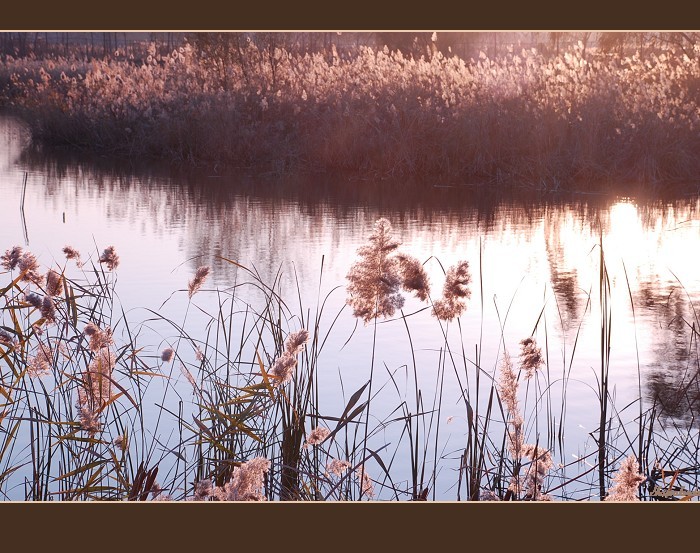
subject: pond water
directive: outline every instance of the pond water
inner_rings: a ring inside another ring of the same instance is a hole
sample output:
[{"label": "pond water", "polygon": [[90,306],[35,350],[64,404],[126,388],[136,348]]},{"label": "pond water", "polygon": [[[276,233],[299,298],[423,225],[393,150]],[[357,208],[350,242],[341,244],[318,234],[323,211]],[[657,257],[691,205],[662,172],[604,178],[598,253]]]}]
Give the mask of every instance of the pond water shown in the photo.
[{"label": "pond water", "polygon": [[[416,412],[411,383],[414,361],[426,408],[439,403],[438,468],[432,498],[450,500],[458,498],[458,469],[467,434],[467,411],[459,387],[469,388],[470,405],[483,410],[505,346],[517,363],[521,340],[533,334],[546,357],[547,366],[530,387],[523,383],[520,389],[527,441],[550,447],[559,468],[550,488],[586,470],[596,459],[577,460],[596,451],[592,434],[598,427],[598,376],[601,370],[600,257],[601,239],[610,281],[611,328],[609,375],[615,425],[631,425],[634,436],[617,430],[619,455],[636,449],[636,418],[656,401],[665,407],[657,424],[692,431],[697,427],[698,388],[695,343],[700,276],[696,252],[700,243],[699,196],[655,199],[584,194],[537,196],[525,193],[500,198],[471,187],[361,181],[338,175],[297,176],[191,173],[113,163],[108,160],[78,160],[26,151],[28,136],[17,120],[0,118],[0,251],[19,245],[33,252],[44,265],[64,264],[61,249],[68,244],[95,257],[108,245],[114,245],[122,261],[116,272],[118,300],[130,320],[144,321],[150,308],[181,322],[187,283],[200,264],[213,269],[205,289],[224,289],[245,276],[221,256],[255,269],[265,283],[276,280],[293,313],[314,309],[327,295],[320,327],[327,331],[337,316],[318,362],[320,415],[339,417],[350,395],[367,381],[371,373],[374,326],[361,324],[346,305],[346,276],[378,218],[389,219],[402,250],[425,262],[435,300],[441,293],[445,270],[461,260],[468,260],[472,277],[471,296],[459,321],[440,325],[423,303],[406,293],[406,324],[398,318],[377,325],[372,413],[376,431],[370,441],[388,457],[402,439],[402,425],[386,423],[402,413],[394,410],[405,400],[410,411]],[[142,340],[155,357],[173,336],[159,328],[152,341]],[[192,300],[204,310],[214,309],[216,295],[203,293]],[[587,482],[567,487],[568,498],[591,494]],[[391,468],[399,473],[409,470],[406,456],[397,455]],[[457,361],[454,366],[444,360],[445,340]],[[198,327],[197,311],[188,312],[190,333]],[[373,476],[382,472],[373,460],[366,465]],[[23,216],[20,210],[25,172],[27,176]],[[287,330],[298,330],[300,320],[294,319]]]}]

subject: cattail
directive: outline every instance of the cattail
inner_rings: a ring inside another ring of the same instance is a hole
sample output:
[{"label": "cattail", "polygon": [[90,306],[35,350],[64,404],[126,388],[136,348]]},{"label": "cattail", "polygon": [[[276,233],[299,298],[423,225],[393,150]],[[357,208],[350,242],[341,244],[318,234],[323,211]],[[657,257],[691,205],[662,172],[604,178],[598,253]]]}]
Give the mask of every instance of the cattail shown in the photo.
[{"label": "cattail", "polygon": [[537,347],[535,339],[531,337],[528,337],[520,342],[522,347],[521,360],[521,367],[525,372],[525,378],[528,379],[535,375],[536,371],[545,364],[544,360],[541,354],[541,349]]},{"label": "cattail", "polygon": [[466,308],[464,300],[469,298],[471,293],[468,287],[471,280],[467,261],[462,261],[447,270],[442,298],[434,302],[432,314],[440,320],[444,320],[448,321],[458,317],[463,313]]},{"label": "cattail", "polygon": [[214,496],[218,499],[224,501],[266,501],[263,491],[264,483],[264,475],[269,471],[270,465],[270,461],[263,457],[256,457],[242,464],[233,470],[233,475],[230,481],[225,484],[222,488],[217,488],[214,492]]},{"label": "cattail", "polygon": [[175,351],[171,348],[167,348],[162,351],[161,356],[161,360],[164,362],[170,362],[174,359]]},{"label": "cattail", "polygon": [[304,449],[309,445],[317,445],[323,442],[327,438],[330,433],[328,429],[324,427],[319,426],[314,429],[307,435],[306,442],[304,445]]},{"label": "cattail", "polygon": [[116,269],[119,264],[119,258],[115,250],[114,246],[108,246],[103,252],[99,258],[99,263],[105,263],[110,271]]},{"label": "cattail", "polygon": [[192,280],[189,281],[188,286],[188,294],[190,298],[199,290],[205,281],[210,272],[210,267],[206,266],[202,266],[196,269],[195,275]]},{"label": "cattail", "polygon": [[429,280],[422,263],[412,256],[404,254],[397,254],[396,257],[399,263],[399,269],[402,279],[402,285],[403,289],[409,292],[415,292],[416,297],[422,301],[427,301],[430,291]]},{"label": "cattail", "polygon": [[404,298],[398,292],[402,280],[399,273],[399,265],[397,259],[389,255],[399,247],[400,243],[392,238],[391,233],[392,229],[390,223],[387,219],[381,218],[375,223],[373,232],[369,238],[369,244],[358,248],[357,252],[360,258],[351,268],[347,276],[349,283],[347,289],[350,295],[346,303],[353,308],[353,316],[364,319],[365,324],[378,317],[388,317],[393,315],[395,311],[403,306]]},{"label": "cattail", "polygon": [[5,270],[11,271],[17,266],[22,255],[22,249],[20,246],[16,246],[11,249],[8,249],[0,258],[0,262]]},{"label": "cattail", "polygon": [[340,477],[351,467],[351,463],[346,460],[332,459],[326,466],[326,474],[332,474],[338,477]]},{"label": "cattail", "polygon": [[50,269],[47,274],[46,279],[46,294],[49,296],[60,296],[63,290],[63,275],[57,272],[52,269]]},{"label": "cattail", "polygon": [[613,478],[614,485],[608,491],[608,493],[604,500],[614,502],[630,502],[639,501],[638,493],[639,487],[647,478],[638,471],[638,462],[634,456],[629,456],[621,462],[620,467],[617,473]]}]

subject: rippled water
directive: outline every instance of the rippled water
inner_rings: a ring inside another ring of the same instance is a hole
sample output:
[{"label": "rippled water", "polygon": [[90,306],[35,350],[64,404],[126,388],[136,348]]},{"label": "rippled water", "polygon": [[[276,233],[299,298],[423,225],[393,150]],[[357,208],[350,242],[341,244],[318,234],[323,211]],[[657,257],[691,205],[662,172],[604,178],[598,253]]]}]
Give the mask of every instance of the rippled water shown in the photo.
[{"label": "rippled water", "polygon": [[[378,325],[375,370],[377,397],[372,416],[389,421],[395,408],[412,394],[405,375],[415,363],[425,402],[430,407],[441,388],[438,378],[445,348],[444,330],[456,361],[446,365],[439,416],[442,468],[436,498],[455,499],[459,454],[465,446],[467,412],[460,399],[460,383],[471,390],[470,402],[483,406],[489,397],[476,397],[477,366],[482,368],[480,386],[486,390],[505,348],[516,358],[520,340],[533,334],[547,356],[547,367],[532,390],[522,387],[528,439],[554,448],[559,463],[566,464],[596,449],[590,434],[598,427],[597,377],[601,364],[599,289],[601,238],[611,285],[612,330],[610,360],[610,384],[619,419],[632,425],[641,408],[635,402],[641,389],[644,410],[655,401],[663,404],[663,424],[693,428],[699,400],[695,335],[700,287],[698,196],[650,200],[597,195],[495,197],[470,187],[416,186],[400,183],[356,181],[342,176],[283,177],[272,175],[170,173],[164,169],[115,165],[106,160],[77,160],[26,152],[27,136],[16,121],[0,118],[0,250],[20,245],[33,251],[45,265],[61,259],[61,248],[67,244],[92,255],[113,244],[122,258],[116,277],[119,300],[131,318],[144,320],[148,308],[182,319],[181,302],[162,303],[178,290],[180,295],[197,266],[208,263],[213,269],[207,288],[225,288],[242,277],[219,255],[254,268],[270,284],[280,275],[281,291],[293,310],[312,309],[328,294],[322,323],[327,329],[340,311],[320,359],[319,380],[321,414],[339,417],[350,394],[368,380],[374,327],[358,323],[346,307],[345,277],[378,217],[389,219],[404,251],[425,262],[436,299],[442,290],[443,269],[467,259],[473,276],[467,312],[456,322],[442,328],[418,300],[406,298],[407,325],[397,319]],[[390,425],[372,438],[377,447],[400,440],[400,431]],[[27,178],[24,219],[19,209],[25,171]],[[531,408],[540,393],[542,412],[536,418]],[[568,476],[583,471],[572,464]],[[202,308],[212,308],[202,294]],[[162,343],[151,344],[155,354]]]}]

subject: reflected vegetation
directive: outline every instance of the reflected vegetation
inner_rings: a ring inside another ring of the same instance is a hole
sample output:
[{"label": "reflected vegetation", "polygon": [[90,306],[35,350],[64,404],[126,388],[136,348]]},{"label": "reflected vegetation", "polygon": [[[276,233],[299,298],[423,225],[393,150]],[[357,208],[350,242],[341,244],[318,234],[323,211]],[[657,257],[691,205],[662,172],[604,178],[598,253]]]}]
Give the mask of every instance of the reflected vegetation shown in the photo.
[{"label": "reflected vegetation", "polygon": [[[0,128],[3,171],[17,172],[17,164],[30,173],[30,186],[41,190],[45,203],[56,211],[79,211],[84,200],[98,201],[105,206],[105,217],[127,221],[144,235],[163,236],[181,229],[181,248],[192,272],[202,264],[211,265],[215,284],[225,284],[232,269],[219,255],[254,265],[264,278],[271,278],[289,261],[301,283],[317,283],[321,259],[309,258],[310,244],[321,245],[325,256],[347,259],[334,277],[343,276],[342,269],[378,217],[388,217],[406,244],[421,244],[426,255],[468,243],[484,246],[484,263],[501,264],[500,270],[508,270],[507,260],[488,259],[489,244],[510,241],[543,254],[548,284],[555,297],[562,333],[572,342],[596,290],[590,267],[591,251],[602,235],[611,263],[623,258],[625,265],[616,273],[615,285],[622,296],[631,295],[638,335],[648,336],[650,356],[639,360],[647,402],[658,404],[661,423],[697,426],[700,412],[699,360],[697,351],[699,282],[692,272],[692,256],[700,240],[698,196],[626,199],[603,194],[530,194],[525,191],[503,198],[489,188],[400,181],[374,186],[372,182],[344,176],[320,174],[303,176],[234,174],[178,173],[167,167],[127,165],[102,158],[71,157],[16,147],[17,141]],[[629,359],[636,359],[635,345],[625,342]],[[677,264],[681,269],[676,280],[668,268]]]}]

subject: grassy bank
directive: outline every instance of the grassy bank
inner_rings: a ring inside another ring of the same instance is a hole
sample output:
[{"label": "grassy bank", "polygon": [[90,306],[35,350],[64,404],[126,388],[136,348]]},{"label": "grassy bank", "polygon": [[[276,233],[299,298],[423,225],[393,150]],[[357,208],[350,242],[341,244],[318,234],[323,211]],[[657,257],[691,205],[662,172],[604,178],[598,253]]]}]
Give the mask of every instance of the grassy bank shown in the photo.
[{"label": "grassy bank", "polygon": [[[497,361],[489,367],[463,338],[460,320],[466,309],[478,309],[480,281],[467,259],[445,268],[444,281],[430,283],[420,262],[403,247],[386,219],[378,220],[346,277],[347,307],[372,336],[370,380],[348,389],[342,386],[351,376],[340,375],[343,403],[325,407],[322,400],[331,393],[318,371],[330,369],[323,359],[340,313],[324,312],[328,297],[319,292],[317,305],[292,307],[301,299],[280,297],[278,282],[266,283],[253,271],[234,262],[237,278],[224,288],[209,288],[210,268],[201,266],[166,302],[177,302],[177,321],[149,308],[141,321],[119,302],[116,278],[121,263],[114,247],[83,256],[67,246],[63,258],[44,268],[30,252],[18,247],[8,249],[1,258],[0,319],[0,494],[4,499],[49,500],[366,500],[379,498],[398,501],[434,499],[438,480],[448,474],[450,500],[567,500],[576,488],[576,499],[652,500],[655,480],[667,492],[660,470],[683,469],[672,478],[687,490],[698,489],[697,430],[692,427],[671,430],[658,426],[659,405],[642,409],[642,396],[628,405],[617,405],[609,386],[610,319],[609,284],[602,247],[600,251],[600,287],[589,301],[599,303],[600,361],[596,391],[600,426],[589,434],[597,446],[581,460],[561,460],[553,449],[561,443],[575,343],[568,366],[556,368],[546,349],[547,333],[537,329],[518,343],[507,343],[503,334],[483,338],[502,342]],[[402,312],[407,295],[415,296],[445,342],[430,345],[440,355],[428,374],[418,370],[414,314]],[[388,324],[406,328],[408,364],[396,370],[397,360],[383,360],[380,339]],[[448,409],[467,424],[456,449],[446,450],[446,398],[457,390],[458,405]],[[624,420],[631,410],[636,415],[632,424]]]},{"label": "grassy bank", "polygon": [[591,189],[614,183],[642,183],[653,189],[668,183],[696,183],[699,172],[700,125],[700,59],[666,49],[642,58],[604,54],[576,47],[551,59],[532,51],[515,52],[503,58],[466,61],[437,54],[428,59],[405,58],[401,54],[364,47],[340,54],[334,50],[300,56],[280,49],[261,50],[251,43],[229,51],[226,58],[208,57],[187,45],[165,55],[152,49],[147,57],[138,61],[119,55],[100,61],[60,58],[45,60],[5,58],[0,66],[1,104],[28,121],[36,144],[85,149],[108,155],[157,158],[214,169],[224,166],[264,167],[278,172],[351,170],[370,178],[411,176],[458,183],[532,187],[545,190],[572,188]]}]

